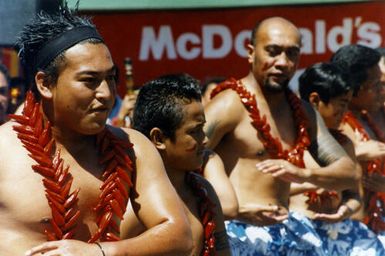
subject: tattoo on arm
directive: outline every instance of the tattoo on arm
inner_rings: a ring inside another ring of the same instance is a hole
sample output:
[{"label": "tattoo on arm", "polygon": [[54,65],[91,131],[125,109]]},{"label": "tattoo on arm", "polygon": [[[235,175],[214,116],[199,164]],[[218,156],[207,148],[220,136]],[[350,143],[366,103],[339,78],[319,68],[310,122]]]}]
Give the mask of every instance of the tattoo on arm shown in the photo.
[{"label": "tattoo on arm", "polygon": [[310,153],[317,159],[318,159],[321,166],[326,166],[334,162],[340,158],[347,155],[346,154],[346,153],[343,149],[334,139],[330,134],[324,134],[318,138],[316,142],[313,141],[313,142],[309,148]]},{"label": "tattoo on arm", "polygon": [[224,231],[216,232],[214,233],[215,239],[215,245],[216,251],[225,250],[223,249],[228,249],[229,247],[228,239],[227,235],[226,230],[222,230]]}]

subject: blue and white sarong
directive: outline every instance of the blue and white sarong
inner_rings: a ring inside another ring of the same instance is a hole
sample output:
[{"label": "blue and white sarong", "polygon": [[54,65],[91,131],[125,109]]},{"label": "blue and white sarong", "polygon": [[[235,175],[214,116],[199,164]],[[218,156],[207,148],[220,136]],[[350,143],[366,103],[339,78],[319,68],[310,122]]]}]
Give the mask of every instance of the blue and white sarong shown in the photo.
[{"label": "blue and white sarong", "polygon": [[334,256],[346,255],[353,256],[378,256],[385,255],[384,247],[377,235],[361,222],[349,219],[346,219],[337,223],[332,223],[316,220],[312,221],[315,229],[322,241],[322,246],[327,255]]},{"label": "blue and white sarong", "polygon": [[385,247],[385,231],[381,231],[383,232],[379,232],[377,235],[378,238],[381,242],[384,247]]},{"label": "blue and white sarong", "polygon": [[237,220],[226,221],[225,223],[231,249],[232,255],[237,256],[256,256],[260,255],[275,256],[301,256],[326,255],[323,250],[321,240],[315,231],[311,223],[307,218],[300,214],[291,212],[286,220],[281,223],[273,225],[260,227],[244,223]]}]

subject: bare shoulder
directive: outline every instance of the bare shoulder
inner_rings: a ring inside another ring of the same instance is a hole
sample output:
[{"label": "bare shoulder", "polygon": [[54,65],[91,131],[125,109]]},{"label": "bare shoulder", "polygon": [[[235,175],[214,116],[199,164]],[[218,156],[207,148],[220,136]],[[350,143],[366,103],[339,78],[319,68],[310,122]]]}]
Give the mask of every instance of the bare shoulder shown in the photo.
[{"label": "bare shoulder", "polygon": [[21,143],[12,127],[12,126],[16,124],[10,121],[0,126],[0,159],[9,159],[9,155],[14,155],[20,153],[21,150],[23,150]]},{"label": "bare shoulder", "polygon": [[150,147],[153,148],[153,146],[149,139],[141,133],[133,129],[129,128],[122,128],[118,127],[108,126],[109,130],[116,136],[121,139],[125,141],[131,142],[136,153],[137,152],[144,151]]},{"label": "bare shoulder", "polygon": [[110,131],[116,136],[123,140],[131,143],[132,147],[129,153],[132,160],[135,161],[137,170],[142,169],[141,166],[160,165],[162,162],[160,155],[155,147],[147,137],[141,133],[133,129],[129,128],[121,128],[109,126]]},{"label": "bare shoulder", "polygon": [[208,103],[207,108],[207,109],[216,108],[216,109],[224,112],[229,110],[234,111],[239,111],[239,110],[244,108],[244,107],[238,94],[238,93],[231,89],[227,89],[219,93]]},{"label": "bare shoulder", "polygon": [[210,148],[214,148],[225,134],[230,132],[234,130],[242,121],[246,112],[240,98],[236,92],[231,89],[228,89],[221,92],[214,97],[205,107],[206,124],[204,129],[209,140],[207,147]]}]

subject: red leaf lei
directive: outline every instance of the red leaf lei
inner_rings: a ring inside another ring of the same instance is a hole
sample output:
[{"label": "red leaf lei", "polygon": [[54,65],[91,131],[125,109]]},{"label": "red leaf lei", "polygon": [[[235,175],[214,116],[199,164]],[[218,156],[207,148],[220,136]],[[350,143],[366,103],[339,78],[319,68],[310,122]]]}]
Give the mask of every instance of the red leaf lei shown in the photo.
[{"label": "red leaf lei", "polygon": [[303,157],[304,152],[310,144],[310,140],[307,131],[307,119],[302,109],[302,104],[296,95],[289,90],[286,90],[287,97],[294,113],[293,116],[294,117],[298,133],[295,145],[291,150],[284,150],[279,138],[274,138],[270,132],[270,126],[267,122],[266,116],[261,116],[256,101],[255,96],[248,92],[240,80],[238,81],[231,77],[230,79],[218,85],[213,91],[211,95],[212,99],[220,92],[227,89],[232,89],[238,94],[241,99],[241,101],[247,110],[252,121],[251,122],[252,126],[257,130],[257,135],[260,140],[271,157],[277,159],[284,159],[301,168],[305,168]]},{"label": "red leaf lei", "polygon": [[[288,88],[285,92],[293,112],[293,117],[295,121],[297,130],[297,136],[296,143],[291,150],[284,150],[279,138],[274,138],[270,132],[270,126],[267,122],[266,116],[261,116],[256,101],[255,96],[248,92],[240,80],[238,81],[232,77],[230,79],[218,85],[213,91],[211,95],[212,98],[222,91],[228,89],[232,89],[238,94],[241,99],[241,101],[247,110],[252,121],[251,122],[252,126],[257,130],[257,135],[260,140],[271,157],[277,159],[284,159],[301,168],[305,167],[303,159],[304,152],[310,144],[310,139],[307,131],[308,123],[307,118],[303,112],[301,100],[291,91]],[[309,191],[304,194],[309,197],[308,203],[321,202],[321,203],[328,198],[336,195],[336,193],[332,191],[319,194],[314,191]]]},{"label": "red leaf lei", "polygon": [[[32,92],[27,92],[27,95],[22,115],[10,115],[11,118],[19,124],[12,126],[20,140],[29,153],[28,155],[38,163],[32,166],[32,169],[43,177],[43,185],[45,189],[45,193],[52,215],[50,220],[51,228],[44,231],[49,241],[73,238],[80,213],[77,205],[79,188],[70,193],[73,179],[68,166],[64,168],[64,161],[60,156],[59,150],[53,155],[52,149],[55,141],[52,137],[50,121],[44,122],[42,113],[40,111],[40,103],[36,102]],[[91,243],[98,240],[105,241],[115,241],[120,240],[119,235],[119,225],[117,224],[118,218],[122,219],[125,211],[129,196],[129,190],[132,185],[131,179],[127,172],[133,172],[132,162],[125,152],[127,148],[132,148],[132,144],[124,141],[116,137],[106,128],[97,136],[97,144],[100,154],[99,163],[106,166],[103,172],[102,177],[103,183],[100,187],[101,193],[99,197],[98,203],[94,208],[97,217],[96,221],[98,228],[97,232],[91,236],[88,242]]]},{"label": "red leaf lei", "polygon": [[[365,196],[369,199],[368,204],[366,207],[367,214],[364,219],[364,223],[368,225],[373,231],[378,232],[385,230],[385,222],[383,221],[385,218],[385,214],[384,210],[385,204],[385,193],[370,191],[372,190],[365,189]],[[369,134],[365,130],[362,124],[357,119],[352,112],[347,112],[341,122],[346,123],[356,130],[360,133],[364,141],[370,140]],[[373,173],[384,174],[381,168],[381,159],[376,159],[367,162],[367,166],[365,175],[371,174]]]},{"label": "red leaf lei", "polygon": [[[186,182],[192,189],[194,194],[198,199],[198,207],[199,207],[198,211],[200,218],[204,231],[204,240],[203,249],[200,255],[205,256],[216,255],[215,242],[215,237],[214,235],[216,226],[213,219],[215,215],[213,210],[215,205],[210,199],[207,191],[205,187],[200,183],[198,179],[195,175],[191,173],[186,173]],[[204,170],[200,169],[197,173],[200,173]]]}]

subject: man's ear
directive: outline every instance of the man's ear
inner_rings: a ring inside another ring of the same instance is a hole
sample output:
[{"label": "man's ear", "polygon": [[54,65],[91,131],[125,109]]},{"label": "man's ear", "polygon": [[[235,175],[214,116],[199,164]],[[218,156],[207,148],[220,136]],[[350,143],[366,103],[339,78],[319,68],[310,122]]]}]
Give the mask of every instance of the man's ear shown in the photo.
[{"label": "man's ear", "polygon": [[155,127],[156,128],[152,128],[150,132],[150,136],[149,136],[151,141],[155,146],[158,150],[164,150],[166,149],[165,140],[166,138],[163,133],[159,128]]},{"label": "man's ear", "polygon": [[321,100],[318,93],[316,92],[312,92],[309,96],[309,101],[313,107],[314,106],[316,108],[318,108],[318,106]]},{"label": "man's ear", "polygon": [[45,73],[41,71],[38,71],[35,76],[35,81],[37,89],[42,98],[49,99],[53,98],[52,97],[52,93],[51,89],[52,87],[50,83],[48,81],[47,77]]},{"label": "man's ear", "polygon": [[247,46],[248,54],[248,60],[249,64],[252,64],[254,61],[254,54],[255,56],[254,46],[252,44],[248,44]]}]

